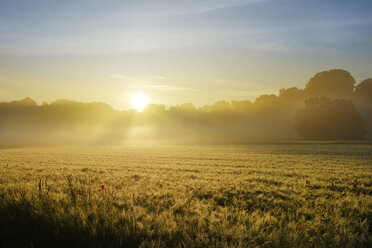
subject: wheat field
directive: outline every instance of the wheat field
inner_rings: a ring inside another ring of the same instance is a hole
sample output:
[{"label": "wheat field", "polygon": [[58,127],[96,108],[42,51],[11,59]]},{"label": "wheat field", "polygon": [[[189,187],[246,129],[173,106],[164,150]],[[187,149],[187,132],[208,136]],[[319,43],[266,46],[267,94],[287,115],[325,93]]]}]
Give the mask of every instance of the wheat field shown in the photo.
[{"label": "wheat field", "polygon": [[21,148],[0,150],[0,228],[1,247],[372,247],[372,144],[309,144],[267,144],[231,146],[146,146]]}]

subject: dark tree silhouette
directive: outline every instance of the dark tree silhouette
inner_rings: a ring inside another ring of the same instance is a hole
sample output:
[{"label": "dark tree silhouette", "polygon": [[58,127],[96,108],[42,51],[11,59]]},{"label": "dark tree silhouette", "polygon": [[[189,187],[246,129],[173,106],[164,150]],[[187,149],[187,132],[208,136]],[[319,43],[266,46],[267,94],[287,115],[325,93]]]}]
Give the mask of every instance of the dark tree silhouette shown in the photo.
[{"label": "dark tree silhouette", "polygon": [[340,140],[363,139],[366,133],[363,120],[351,101],[347,100],[338,100],[340,99],[333,100],[323,97],[319,97],[315,98],[311,98],[305,101],[305,107],[297,111],[295,118],[295,129],[299,136],[306,139],[319,140]]},{"label": "dark tree silhouette", "polygon": [[304,90],[306,97],[318,97],[322,96],[332,98],[351,98],[354,92],[354,88],[355,80],[350,73],[344,70],[336,69],[320,72],[313,76],[308,82]]},{"label": "dark tree silhouette", "polygon": [[367,100],[372,101],[372,78],[371,78],[364,80],[359,84],[355,87],[355,93],[358,98],[363,98]]},{"label": "dark tree silhouette", "polygon": [[367,130],[369,139],[372,138],[372,78],[371,78],[364,80],[359,84],[356,86],[355,91],[355,95],[353,99],[353,101],[358,109],[363,118],[366,123]]}]

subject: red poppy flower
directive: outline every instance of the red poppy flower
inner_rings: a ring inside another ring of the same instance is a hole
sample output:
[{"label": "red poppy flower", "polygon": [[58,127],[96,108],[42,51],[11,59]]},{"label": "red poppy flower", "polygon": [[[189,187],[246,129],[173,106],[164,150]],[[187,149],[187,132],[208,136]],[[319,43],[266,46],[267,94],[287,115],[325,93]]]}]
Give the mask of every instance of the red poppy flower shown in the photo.
[{"label": "red poppy flower", "polygon": [[100,186],[102,190],[103,189],[105,188],[105,185],[102,185]]}]

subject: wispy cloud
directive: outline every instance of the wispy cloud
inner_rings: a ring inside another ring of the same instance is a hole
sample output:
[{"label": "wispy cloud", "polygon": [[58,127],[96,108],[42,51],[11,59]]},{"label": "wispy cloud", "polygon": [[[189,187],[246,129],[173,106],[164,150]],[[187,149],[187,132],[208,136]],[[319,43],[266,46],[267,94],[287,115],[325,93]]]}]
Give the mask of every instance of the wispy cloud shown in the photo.
[{"label": "wispy cloud", "polygon": [[[196,0],[179,1],[169,0],[162,0],[154,1],[139,1],[136,7],[147,6],[149,5],[152,6],[151,11],[145,11],[146,16],[153,15],[160,16],[164,15],[168,16],[175,15],[185,15],[203,13],[227,8],[236,7],[243,5],[251,4],[259,2],[267,1],[269,0],[202,0],[204,1]],[[145,13],[141,12],[140,15]]]},{"label": "wispy cloud", "polygon": [[161,76],[157,76],[151,75],[146,77],[149,77],[147,78],[158,80],[180,80],[184,78],[179,77],[175,77]]},{"label": "wispy cloud", "polygon": [[194,9],[190,9],[190,12],[196,13],[200,13],[212,11],[222,9],[234,7],[237,7],[243,5],[251,4],[259,2],[267,1],[269,0],[205,0],[203,1],[196,1],[197,4],[193,5],[199,7]]},{"label": "wispy cloud", "polygon": [[146,76],[151,79],[163,80],[170,79],[168,77],[158,76]]},{"label": "wispy cloud", "polygon": [[128,81],[132,81],[135,80],[131,77],[129,77],[125,75],[118,73],[114,73],[116,74],[111,74],[107,76],[110,78],[122,80]]},{"label": "wispy cloud", "polygon": [[162,84],[158,85],[140,85],[135,88],[144,89],[158,90],[163,91],[195,91],[195,89],[187,87],[182,87],[171,85]]}]

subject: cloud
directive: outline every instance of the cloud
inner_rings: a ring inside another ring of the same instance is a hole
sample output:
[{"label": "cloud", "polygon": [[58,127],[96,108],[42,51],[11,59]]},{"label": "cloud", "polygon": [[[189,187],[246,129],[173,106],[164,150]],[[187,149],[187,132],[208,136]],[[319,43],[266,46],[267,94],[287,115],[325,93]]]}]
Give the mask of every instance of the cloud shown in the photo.
[{"label": "cloud", "polygon": [[114,73],[116,74],[111,74],[107,76],[110,78],[112,78],[122,80],[129,81],[133,81],[134,79],[125,75],[118,73]]},{"label": "cloud", "polygon": [[147,76],[148,78],[158,80],[180,80],[184,78],[178,77],[174,77],[158,76],[153,76],[149,75],[151,76]]},{"label": "cloud", "polygon": [[269,0],[205,0],[203,1],[198,1],[196,2],[200,4],[198,9],[195,9],[194,12],[199,12],[199,13],[211,11],[228,8],[235,7],[237,7],[243,5],[251,4],[259,2],[267,1]]},{"label": "cloud", "polygon": [[146,76],[151,79],[156,79],[161,80],[170,79],[168,77],[156,76]]},{"label": "cloud", "polygon": [[151,13],[145,11],[146,15],[168,15],[166,16],[175,15],[185,15],[202,13],[228,8],[237,7],[242,5],[253,4],[258,2],[269,1],[267,0],[202,0],[204,1],[196,0],[179,1],[169,0],[163,0],[155,2],[151,0],[152,1],[144,1],[138,3],[137,7],[149,5],[153,7],[151,9]]},{"label": "cloud", "polygon": [[140,85],[136,88],[143,89],[159,90],[162,91],[195,91],[195,89],[187,87],[182,87],[170,85],[162,84],[158,84],[160,85]]}]

